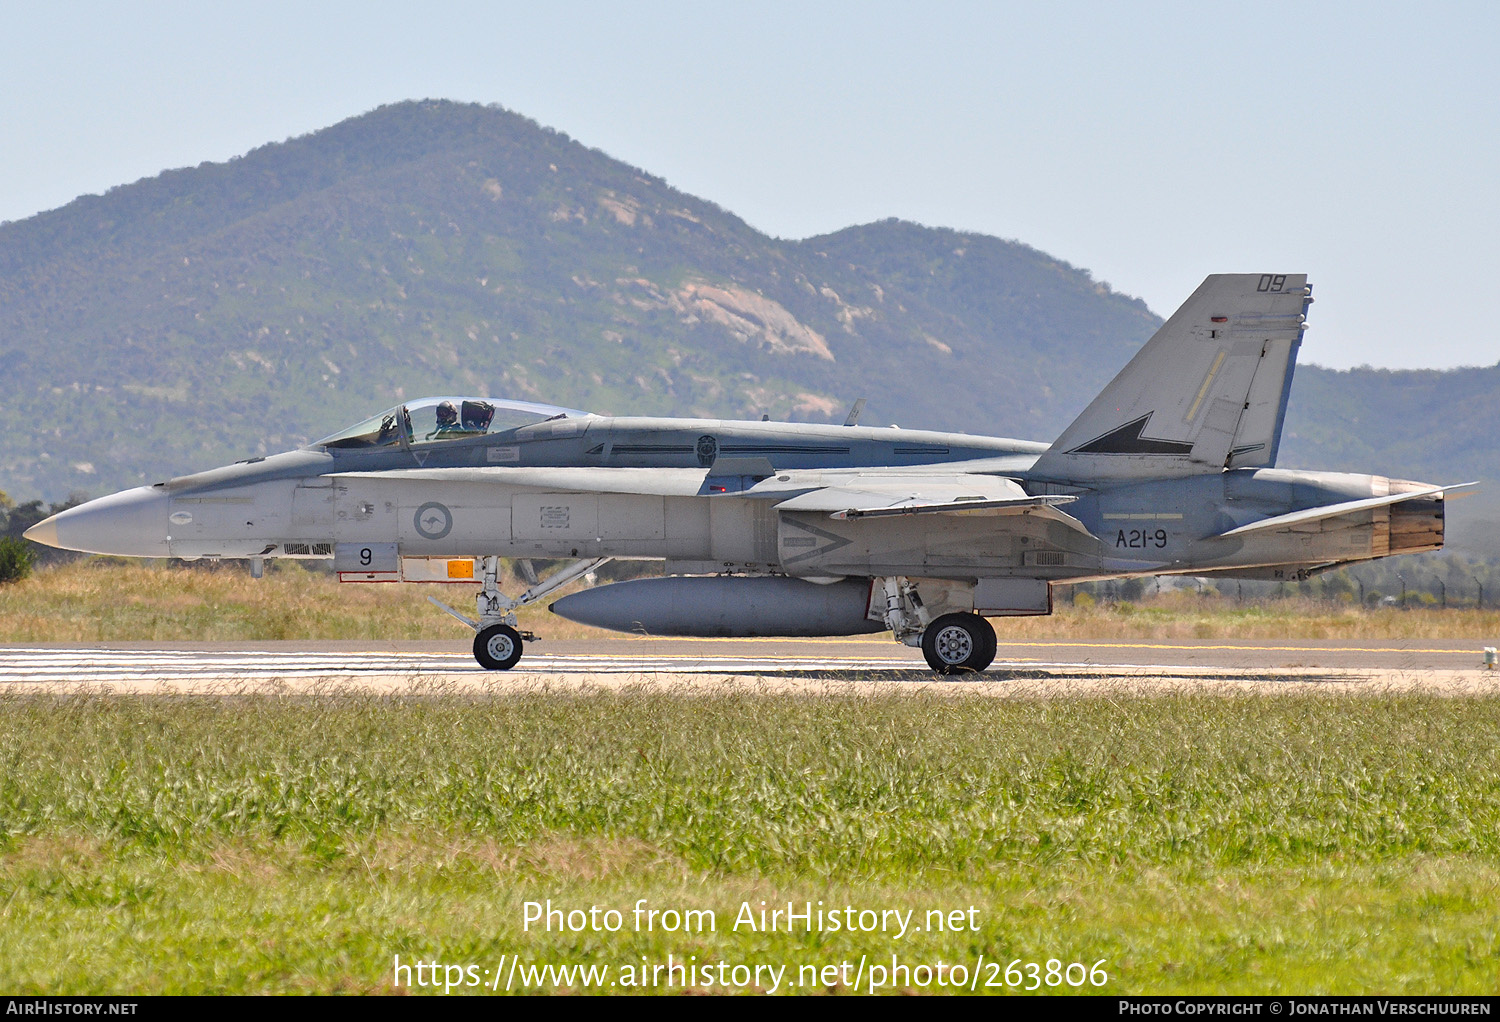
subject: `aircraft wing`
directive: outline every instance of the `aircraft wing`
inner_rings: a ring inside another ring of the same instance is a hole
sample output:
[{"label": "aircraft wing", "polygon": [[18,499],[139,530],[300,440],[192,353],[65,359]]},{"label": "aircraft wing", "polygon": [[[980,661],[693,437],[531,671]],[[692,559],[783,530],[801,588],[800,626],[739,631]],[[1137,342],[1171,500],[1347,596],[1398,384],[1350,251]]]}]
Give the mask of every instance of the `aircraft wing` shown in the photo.
[{"label": "aircraft wing", "polygon": [[1086,533],[1081,523],[1055,508],[1078,498],[1064,495],[1032,496],[1013,480],[982,475],[950,475],[925,477],[897,476],[865,476],[812,490],[776,504],[778,512],[821,512],[838,521],[926,514],[969,515],[1008,515],[1032,513],[1064,522]]},{"label": "aircraft wing", "polygon": [[1071,502],[1079,498],[1073,496],[1049,495],[1012,499],[1000,499],[990,500],[961,498],[955,501],[932,503],[906,503],[880,508],[849,508],[831,513],[829,517],[838,520],[934,513],[949,514],[998,514],[1017,513],[1032,509],[1045,508]]},{"label": "aircraft wing", "polygon": [[[778,512],[820,512],[841,521],[915,514],[992,515],[1033,514],[1061,522],[1089,536],[1081,522],[1056,508],[1078,498],[1064,495],[1031,496],[1013,479],[981,473],[916,471],[910,469],[886,474],[833,469],[790,473],[785,482],[770,479],[747,490],[725,495],[723,499],[775,499]],[[472,468],[412,469],[339,473],[340,478],[403,479],[428,482],[504,483],[515,486],[585,492],[672,496],[702,495],[706,475],[703,469],[545,467],[530,468],[476,467]]]},{"label": "aircraft wing", "polygon": [[1219,534],[1214,538],[1229,538],[1264,530],[1281,529],[1374,508],[1396,504],[1410,500],[1442,494],[1448,491],[1474,486],[1477,482],[1446,486],[1436,486],[1393,495],[1355,500],[1326,505],[1275,516],[1247,524]]},{"label": "aircraft wing", "polygon": [[[370,470],[332,473],[333,478],[401,480],[493,484],[568,491],[676,496],[706,496],[705,482],[718,474],[714,469],[645,467],[483,466]],[[793,470],[763,481],[746,490],[736,491],[729,496],[768,499],[781,494],[790,496],[831,486],[856,488],[917,487],[925,492],[933,485],[949,485],[954,496],[988,493],[987,484],[1011,481],[987,474],[1000,468],[1016,469],[1012,463],[989,458],[963,464],[974,467],[972,471],[953,471],[951,465],[939,472],[925,466],[912,466],[889,472],[842,468]],[[1004,496],[1025,495],[1013,482],[1014,492],[1006,489]]]}]

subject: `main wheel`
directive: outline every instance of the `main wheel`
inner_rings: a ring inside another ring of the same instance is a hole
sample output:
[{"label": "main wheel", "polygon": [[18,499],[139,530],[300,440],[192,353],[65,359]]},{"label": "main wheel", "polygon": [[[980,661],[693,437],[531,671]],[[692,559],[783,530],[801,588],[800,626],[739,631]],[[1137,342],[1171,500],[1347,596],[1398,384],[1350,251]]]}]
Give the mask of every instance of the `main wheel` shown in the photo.
[{"label": "main wheel", "polygon": [[992,664],[997,654],[998,646],[998,640],[995,630],[988,620],[978,615],[974,615],[977,624],[981,629],[985,642],[982,655],[972,668],[976,672],[984,671]]},{"label": "main wheel", "polygon": [[523,643],[520,634],[513,628],[504,624],[494,624],[479,630],[474,640],[473,651],[477,662],[487,670],[509,670],[518,662],[522,654]]},{"label": "main wheel", "polygon": [[970,613],[956,613],[943,616],[932,622],[923,634],[922,648],[926,661],[933,670],[942,675],[981,671],[993,661],[997,646],[994,630],[983,617]]}]

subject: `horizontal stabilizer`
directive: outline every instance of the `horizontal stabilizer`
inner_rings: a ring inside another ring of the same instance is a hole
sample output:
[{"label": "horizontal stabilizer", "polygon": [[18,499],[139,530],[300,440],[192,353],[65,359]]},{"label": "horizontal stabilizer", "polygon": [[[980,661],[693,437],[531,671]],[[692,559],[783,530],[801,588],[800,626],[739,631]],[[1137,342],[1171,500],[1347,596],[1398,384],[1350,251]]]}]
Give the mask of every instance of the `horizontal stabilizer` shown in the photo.
[{"label": "horizontal stabilizer", "polygon": [[1222,533],[1213,538],[1229,538],[1259,531],[1285,528],[1371,509],[1444,493],[1453,490],[1475,486],[1477,482],[1445,486],[1436,486],[1398,494],[1361,499],[1316,507],[1263,519]]}]

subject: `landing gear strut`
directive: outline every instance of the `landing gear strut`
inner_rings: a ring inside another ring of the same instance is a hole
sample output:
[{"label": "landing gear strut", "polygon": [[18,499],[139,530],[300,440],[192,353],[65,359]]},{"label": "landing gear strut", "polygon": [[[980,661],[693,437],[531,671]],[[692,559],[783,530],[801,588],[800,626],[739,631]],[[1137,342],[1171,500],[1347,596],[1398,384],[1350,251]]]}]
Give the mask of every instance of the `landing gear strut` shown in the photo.
[{"label": "landing gear strut", "polygon": [[433,597],[428,600],[476,631],[473,650],[477,662],[487,670],[509,670],[519,661],[523,650],[523,639],[535,640],[536,636],[518,631],[515,610],[545,597],[579,577],[596,569],[612,559],[607,557],[578,561],[530,587],[518,599],[510,600],[498,588],[499,557],[483,557],[482,588],[476,599],[477,621],[462,614]]}]

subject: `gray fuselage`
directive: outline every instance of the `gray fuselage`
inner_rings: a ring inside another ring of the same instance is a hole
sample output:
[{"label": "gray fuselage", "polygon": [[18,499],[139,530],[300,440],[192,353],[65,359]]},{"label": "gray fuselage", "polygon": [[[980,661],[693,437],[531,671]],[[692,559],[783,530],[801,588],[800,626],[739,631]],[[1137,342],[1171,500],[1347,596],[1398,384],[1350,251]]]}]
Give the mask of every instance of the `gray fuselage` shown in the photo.
[{"label": "gray fuselage", "polygon": [[[1249,577],[1289,578],[1335,564],[1442,546],[1442,501],[1413,500],[1287,529],[1223,538],[1222,533],[1254,521],[1322,505],[1414,490],[1418,485],[1371,475],[1255,469],[1126,483],[1034,478],[1031,468],[1048,444],[903,429],[738,421],[587,416],[563,418],[476,437],[351,449],[313,447],[177,478],[94,501],[54,519],[58,545],[104,553],[158,557],[335,557],[341,572],[373,567],[368,557],[421,557],[646,558],[666,560],[668,573],[767,573],[819,578],[903,576],[940,580],[1023,577],[1057,582],[1140,574],[1225,572]],[[853,482],[870,473],[920,482],[939,476],[961,478],[976,498],[987,497],[987,482],[1017,481],[1029,493],[1073,494],[1065,515],[990,516],[960,513],[841,522],[820,511],[777,510],[777,504],[806,492]]]}]

